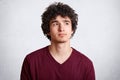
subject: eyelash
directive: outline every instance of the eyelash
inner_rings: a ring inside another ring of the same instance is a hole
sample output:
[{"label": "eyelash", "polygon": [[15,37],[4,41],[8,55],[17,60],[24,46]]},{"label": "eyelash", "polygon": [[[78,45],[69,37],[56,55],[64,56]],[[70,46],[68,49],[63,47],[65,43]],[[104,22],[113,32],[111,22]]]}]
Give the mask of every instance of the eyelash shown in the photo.
[{"label": "eyelash", "polygon": [[[52,26],[59,25],[59,23],[55,22],[51,24],[54,25]],[[64,23],[67,25],[69,25],[69,23],[67,22]]]},{"label": "eyelash", "polygon": [[68,21],[67,23],[66,21],[65,24],[69,25]]},{"label": "eyelash", "polygon": [[58,25],[58,23],[54,22],[56,23],[52,23],[53,26]]}]

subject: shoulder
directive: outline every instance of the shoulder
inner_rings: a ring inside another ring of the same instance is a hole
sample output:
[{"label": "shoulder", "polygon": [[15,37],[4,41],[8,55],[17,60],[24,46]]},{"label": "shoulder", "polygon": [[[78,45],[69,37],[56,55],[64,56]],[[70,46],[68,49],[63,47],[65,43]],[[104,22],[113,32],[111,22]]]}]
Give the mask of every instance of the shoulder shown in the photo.
[{"label": "shoulder", "polygon": [[90,59],[90,58],[87,57],[87,56],[80,52],[74,49],[74,54],[76,57],[79,64],[78,63],[79,67],[78,69],[81,71],[83,71],[84,74],[86,79],[92,80],[90,79],[95,80],[95,72],[93,63]]},{"label": "shoulder", "polygon": [[77,51],[77,50],[73,48],[73,52],[74,56],[78,59],[78,61],[83,63],[85,65],[92,65],[93,64],[90,58],[89,58],[85,55],[79,51]]},{"label": "shoulder", "polygon": [[48,46],[44,47],[35,51],[32,52],[27,55],[26,55],[25,59],[30,60],[34,60],[39,58],[45,56],[47,49],[48,51]]}]

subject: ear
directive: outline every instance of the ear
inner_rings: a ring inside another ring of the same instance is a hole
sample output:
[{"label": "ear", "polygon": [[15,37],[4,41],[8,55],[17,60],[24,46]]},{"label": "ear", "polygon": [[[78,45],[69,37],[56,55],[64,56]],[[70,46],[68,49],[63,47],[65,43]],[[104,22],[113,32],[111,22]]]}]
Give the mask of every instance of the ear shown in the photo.
[{"label": "ear", "polygon": [[46,36],[50,36],[50,33],[47,33]]},{"label": "ear", "polygon": [[71,33],[72,35],[74,32],[74,30],[72,30]]}]

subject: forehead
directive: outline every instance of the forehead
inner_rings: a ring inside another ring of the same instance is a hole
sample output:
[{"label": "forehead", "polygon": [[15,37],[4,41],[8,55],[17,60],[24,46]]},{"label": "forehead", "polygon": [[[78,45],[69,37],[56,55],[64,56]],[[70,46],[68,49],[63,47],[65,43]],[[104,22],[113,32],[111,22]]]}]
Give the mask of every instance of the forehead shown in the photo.
[{"label": "forehead", "polygon": [[66,20],[71,21],[71,19],[67,16],[63,16],[60,15],[56,16],[56,17],[51,19],[50,21],[59,20]]}]

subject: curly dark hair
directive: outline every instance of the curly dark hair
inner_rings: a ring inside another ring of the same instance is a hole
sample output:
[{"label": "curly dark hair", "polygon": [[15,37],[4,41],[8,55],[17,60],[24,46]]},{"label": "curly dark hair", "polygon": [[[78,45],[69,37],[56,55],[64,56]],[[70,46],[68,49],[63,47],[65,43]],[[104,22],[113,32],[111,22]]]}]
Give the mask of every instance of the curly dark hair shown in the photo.
[{"label": "curly dark hair", "polygon": [[41,26],[44,34],[44,36],[45,34],[50,41],[51,39],[50,35],[46,35],[50,32],[50,27],[49,29],[50,25],[50,20],[57,17],[59,15],[63,17],[67,17],[65,16],[69,17],[72,23],[72,30],[74,31],[72,35],[73,36],[76,30],[78,21],[78,16],[72,8],[66,4],[64,4],[60,2],[56,2],[52,4],[46,8],[46,10],[42,15],[42,23]]}]

